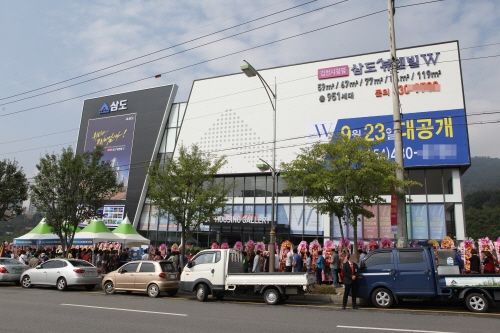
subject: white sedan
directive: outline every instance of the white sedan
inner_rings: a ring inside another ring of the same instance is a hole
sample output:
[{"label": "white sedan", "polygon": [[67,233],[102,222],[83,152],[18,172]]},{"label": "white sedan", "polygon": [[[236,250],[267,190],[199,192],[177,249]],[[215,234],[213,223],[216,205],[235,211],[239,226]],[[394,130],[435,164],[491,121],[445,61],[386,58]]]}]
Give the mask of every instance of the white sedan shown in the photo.
[{"label": "white sedan", "polygon": [[88,290],[94,289],[97,284],[99,284],[101,279],[97,272],[97,268],[86,261],[70,259],[52,259],[34,268],[24,271],[20,279],[21,284],[23,288],[29,288],[34,285],[54,286],[59,290],[64,290],[68,287],[73,286],[83,286]]}]

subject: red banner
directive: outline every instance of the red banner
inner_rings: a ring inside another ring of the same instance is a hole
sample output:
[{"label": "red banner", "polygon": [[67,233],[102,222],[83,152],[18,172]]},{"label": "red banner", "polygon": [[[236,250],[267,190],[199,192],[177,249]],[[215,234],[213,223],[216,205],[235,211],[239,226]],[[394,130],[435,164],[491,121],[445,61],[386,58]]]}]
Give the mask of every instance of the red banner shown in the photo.
[{"label": "red banner", "polygon": [[396,194],[393,193],[391,196],[391,226],[397,226],[397,203],[398,199]]}]

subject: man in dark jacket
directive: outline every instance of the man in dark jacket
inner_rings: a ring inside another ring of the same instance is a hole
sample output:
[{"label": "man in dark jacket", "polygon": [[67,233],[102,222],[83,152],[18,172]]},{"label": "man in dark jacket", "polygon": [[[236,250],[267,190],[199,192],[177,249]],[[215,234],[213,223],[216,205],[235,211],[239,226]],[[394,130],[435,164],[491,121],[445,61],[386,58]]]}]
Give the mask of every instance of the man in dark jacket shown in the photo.
[{"label": "man in dark jacket", "polygon": [[350,255],[346,253],[345,261],[342,266],[342,269],[344,277],[344,287],[345,285],[343,300],[343,304],[342,308],[344,309],[346,308],[349,292],[351,293],[352,303],[352,308],[357,309],[356,301],[357,291],[358,268],[357,264],[350,260]]}]

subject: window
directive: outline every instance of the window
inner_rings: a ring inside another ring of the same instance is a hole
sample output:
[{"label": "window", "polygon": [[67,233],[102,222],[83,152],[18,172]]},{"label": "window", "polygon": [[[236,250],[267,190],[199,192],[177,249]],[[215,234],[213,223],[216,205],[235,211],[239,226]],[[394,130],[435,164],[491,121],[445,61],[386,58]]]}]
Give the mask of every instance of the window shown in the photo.
[{"label": "window", "polygon": [[68,260],[71,265],[75,267],[94,267],[94,266],[86,261],[82,260]]},{"label": "window", "polygon": [[243,197],[244,191],[244,177],[235,177],[234,190],[234,197]]},{"label": "window", "polygon": [[123,266],[120,270],[121,273],[132,273],[137,271],[137,266],[138,268],[139,263],[135,262],[137,263],[130,263]]},{"label": "window", "polygon": [[420,264],[425,263],[422,251],[403,251],[399,252],[399,263],[402,265],[407,264],[412,265],[416,265]]},{"label": "window", "polygon": [[256,184],[255,196],[258,197],[263,197],[267,195],[271,195],[270,191],[268,194],[266,191],[266,176],[257,176],[256,179],[255,186]]},{"label": "window", "polygon": [[[43,267],[46,268],[60,268],[65,267],[67,266],[66,262],[59,260],[51,260],[50,263],[49,267]],[[48,261],[47,263],[49,263]]]},{"label": "window", "polygon": [[163,272],[175,272],[175,269],[172,263],[170,262],[160,262],[160,266]]},{"label": "window", "polygon": [[392,252],[379,252],[381,253],[376,253],[370,256],[365,260],[365,264],[367,268],[372,269],[379,269],[388,268],[387,266],[393,265],[392,264]]},{"label": "window", "polygon": [[11,265],[21,265],[21,264],[18,260],[12,259],[0,258],[0,264]]},{"label": "window", "polygon": [[443,194],[442,177],[442,169],[429,169],[427,170],[426,171],[426,180],[427,194]]},{"label": "window", "polygon": [[220,261],[221,257],[221,252],[219,251],[218,250],[215,254],[215,261],[214,261],[215,263]]},{"label": "window", "polygon": [[410,188],[410,193],[413,195],[421,195],[426,193],[425,190],[425,175],[424,170],[410,170],[409,173],[409,178],[419,183],[421,185],[417,185]]},{"label": "window", "polygon": [[245,177],[245,187],[244,196],[247,197],[254,197],[255,195],[255,177],[253,176],[249,177]]},{"label": "window", "polygon": [[215,252],[210,252],[206,253],[203,253],[199,255],[192,260],[193,264],[196,265],[204,264],[213,263],[214,253]]},{"label": "window", "polygon": [[40,266],[44,269],[49,269],[56,268],[56,261],[54,260],[50,260]]},{"label": "window", "polygon": [[277,196],[288,196],[290,195],[286,181],[282,177],[278,177],[277,182]]},{"label": "window", "polygon": [[443,178],[444,188],[445,194],[453,194],[453,184],[452,169],[444,169],[443,172]]},{"label": "window", "polygon": [[153,263],[143,262],[141,265],[139,272],[147,273],[151,272],[155,272],[155,265]]}]

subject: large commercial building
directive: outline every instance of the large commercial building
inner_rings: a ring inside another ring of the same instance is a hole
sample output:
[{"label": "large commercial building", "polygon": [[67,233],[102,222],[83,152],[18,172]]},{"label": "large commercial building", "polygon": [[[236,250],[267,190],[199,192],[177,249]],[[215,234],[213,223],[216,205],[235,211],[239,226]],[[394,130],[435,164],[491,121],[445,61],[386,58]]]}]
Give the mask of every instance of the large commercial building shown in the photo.
[{"label": "large commercial building", "polygon": [[[214,241],[261,240],[269,234],[271,215],[272,179],[270,173],[260,172],[257,166],[261,159],[271,163],[273,152],[273,109],[261,82],[242,73],[194,80],[188,102],[174,103],[176,85],[92,99],[85,102],[78,145],[78,151],[93,149],[99,139],[105,146],[106,158],[117,165],[122,179],[129,179],[127,191],[118,195],[103,208],[108,224],[112,225],[127,213],[138,229],[154,242],[173,242],[180,238],[179,225],[167,214],[161,213],[147,200],[146,171],[150,161],[175,157],[177,147],[195,144],[215,156],[226,155],[227,163],[216,177],[230,189],[226,209],[217,220],[202,224],[195,238],[202,246]],[[442,239],[446,234],[463,240],[465,233],[461,176],[470,164],[470,157],[458,41],[398,49],[398,72],[400,87],[405,172],[408,178],[418,181],[423,186],[412,188],[407,194],[407,215],[408,237],[415,240]],[[276,119],[276,165],[293,160],[300,150],[315,142],[331,140],[334,133],[358,136],[377,143],[375,149],[391,158],[394,154],[394,135],[392,125],[391,79],[389,51],[374,53],[259,70],[262,76],[277,92]],[[276,214],[278,239],[307,240],[340,237],[338,220],[317,213],[304,196],[291,195],[284,180],[278,176]],[[385,204],[372,206],[373,218],[358,218],[358,235],[365,239],[394,238],[395,230],[391,223],[390,196]],[[351,227],[345,226],[348,235],[352,235]]]}]

